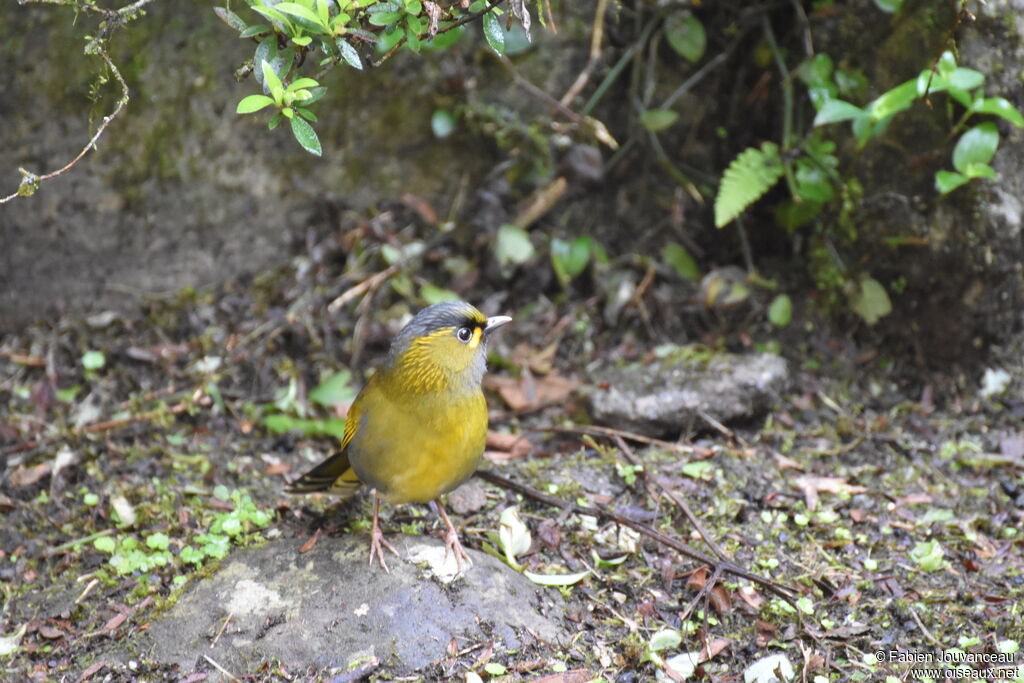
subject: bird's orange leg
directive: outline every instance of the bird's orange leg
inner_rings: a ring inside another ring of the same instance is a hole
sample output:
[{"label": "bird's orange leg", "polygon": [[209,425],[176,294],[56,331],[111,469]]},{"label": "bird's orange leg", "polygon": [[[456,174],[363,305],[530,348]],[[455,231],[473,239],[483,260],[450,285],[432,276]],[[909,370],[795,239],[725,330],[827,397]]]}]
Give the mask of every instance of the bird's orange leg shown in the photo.
[{"label": "bird's orange leg", "polygon": [[446,550],[446,559],[450,551],[454,555],[459,572],[461,573],[463,569],[463,561],[469,562],[470,559],[461,545],[456,528],[453,525],[439,499],[433,501],[439,515],[447,528],[444,539]]},{"label": "bird's orange leg", "polygon": [[387,548],[398,557],[398,553],[395,549],[384,537],[380,529],[378,517],[379,507],[379,495],[374,491],[374,500],[373,521],[371,533],[371,542],[369,563],[371,566],[376,555],[382,568],[389,573],[389,570],[385,562],[383,552],[383,548]]}]

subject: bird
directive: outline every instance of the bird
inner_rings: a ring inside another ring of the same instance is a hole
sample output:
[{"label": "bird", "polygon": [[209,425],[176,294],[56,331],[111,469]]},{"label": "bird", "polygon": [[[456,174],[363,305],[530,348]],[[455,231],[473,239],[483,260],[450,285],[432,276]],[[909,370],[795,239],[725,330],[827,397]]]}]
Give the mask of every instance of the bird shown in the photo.
[{"label": "bird", "polygon": [[383,363],[363,387],[349,409],[339,449],[288,486],[289,493],[332,492],[348,497],[363,483],[373,489],[373,520],[370,543],[370,566],[376,557],[384,570],[389,572],[382,548],[398,554],[379,529],[379,507],[381,497],[391,504],[432,502],[445,526],[445,557],[452,553],[461,574],[464,560],[469,559],[439,498],[471,476],[483,455],[488,425],[488,411],[481,383],[486,370],[487,341],[493,332],[513,320],[508,316],[487,317],[471,304],[459,300],[433,304],[419,311],[397,334]]}]

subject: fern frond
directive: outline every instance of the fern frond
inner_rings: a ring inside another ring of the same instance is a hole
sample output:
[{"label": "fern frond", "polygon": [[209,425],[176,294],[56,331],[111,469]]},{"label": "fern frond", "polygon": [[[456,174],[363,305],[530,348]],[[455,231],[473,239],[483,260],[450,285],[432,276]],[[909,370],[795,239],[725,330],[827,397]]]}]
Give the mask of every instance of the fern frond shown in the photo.
[{"label": "fern frond", "polygon": [[771,142],[764,142],[760,149],[751,147],[740,153],[730,164],[723,174],[714,209],[716,227],[720,228],[732,221],[751,204],[765,194],[783,176],[783,167],[777,145]]}]

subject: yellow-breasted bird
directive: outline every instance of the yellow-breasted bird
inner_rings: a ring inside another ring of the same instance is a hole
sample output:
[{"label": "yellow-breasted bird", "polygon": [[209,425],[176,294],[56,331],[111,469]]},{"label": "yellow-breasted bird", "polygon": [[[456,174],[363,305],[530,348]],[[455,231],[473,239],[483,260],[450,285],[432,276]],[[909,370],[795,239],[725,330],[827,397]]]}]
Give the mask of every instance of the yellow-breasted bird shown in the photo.
[{"label": "yellow-breasted bird", "polygon": [[447,530],[444,538],[447,552],[453,552],[460,571],[466,554],[438,496],[455,488],[473,473],[483,453],[488,425],[488,412],[481,385],[485,370],[488,335],[512,319],[506,316],[487,317],[466,302],[444,302],[422,309],[397,335],[383,364],[358,394],[348,413],[340,450],[295,481],[288,489],[293,493],[324,491],[349,494],[363,482],[374,490],[374,509],[370,551],[370,564],[376,556],[386,571],[382,546],[398,554],[381,534],[378,518],[380,496],[393,503],[434,501]]}]

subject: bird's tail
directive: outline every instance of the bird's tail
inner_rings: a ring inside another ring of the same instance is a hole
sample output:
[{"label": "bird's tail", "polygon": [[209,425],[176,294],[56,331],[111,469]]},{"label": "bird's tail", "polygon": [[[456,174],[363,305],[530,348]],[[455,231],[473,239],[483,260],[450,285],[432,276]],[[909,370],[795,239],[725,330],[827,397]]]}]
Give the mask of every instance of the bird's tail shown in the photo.
[{"label": "bird's tail", "polygon": [[326,459],[311,470],[289,485],[286,490],[288,493],[297,494],[324,491],[345,497],[352,495],[362,484],[355,472],[351,467],[347,453],[343,451],[339,451]]}]

